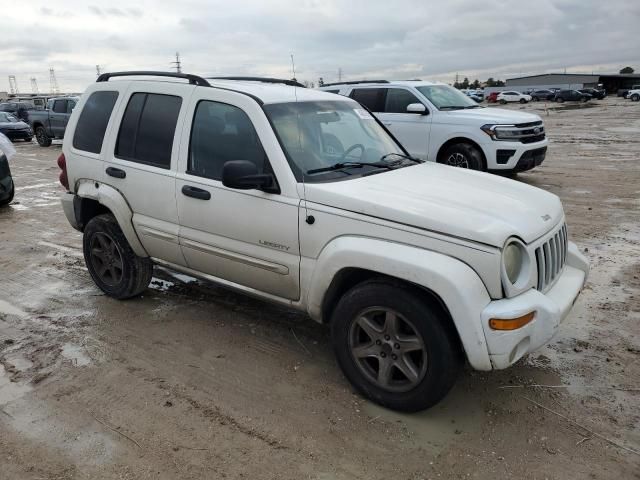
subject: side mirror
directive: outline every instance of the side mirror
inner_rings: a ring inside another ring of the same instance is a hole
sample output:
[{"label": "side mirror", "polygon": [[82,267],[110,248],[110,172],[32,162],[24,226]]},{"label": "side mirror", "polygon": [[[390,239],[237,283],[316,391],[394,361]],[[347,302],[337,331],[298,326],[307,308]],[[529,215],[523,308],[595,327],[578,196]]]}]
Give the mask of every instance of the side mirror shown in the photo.
[{"label": "side mirror", "polygon": [[279,190],[272,174],[260,174],[255,164],[252,162],[244,160],[236,160],[234,161],[228,161],[224,164],[222,174],[222,181],[223,185],[229,188],[242,190],[259,189],[272,193],[279,193]]},{"label": "side mirror", "polygon": [[406,111],[409,113],[413,113],[424,114],[422,115],[428,114],[428,113],[425,106],[421,103],[414,103],[408,105]]}]

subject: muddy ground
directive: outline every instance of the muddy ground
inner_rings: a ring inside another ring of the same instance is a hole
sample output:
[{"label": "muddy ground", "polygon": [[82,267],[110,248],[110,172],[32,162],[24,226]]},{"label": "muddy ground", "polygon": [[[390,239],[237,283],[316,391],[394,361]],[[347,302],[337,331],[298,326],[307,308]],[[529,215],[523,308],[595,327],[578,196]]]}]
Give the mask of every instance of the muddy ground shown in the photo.
[{"label": "muddy ground", "polygon": [[379,408],[355,395],[337,367],[329,348],[327,330],[300,315],[158,268],[153,284],[141,298],[122,303],[104,296],[92,283],[81,256],[81,235],[69,227],[59,205],[56,160],[61,147],[40,148],[35,144],[16,144],[18,153],[11,163],[17,187],[15,203],[0,211],[0,479],[207,479],[230,478],[291,479],[503,479],[640,479],[640,104],[613,98],[578,109],[563,107],[545,111],[543,103],[509,107],[543,114],[551,141],[548,158],[541,167],[516,179],[553,192],[563,200],[572,238],[593,262],[589,284],[553,342],[505,372],[479,373],[466,369],[450,395],[439,406],[420,414],[402,415]]}]

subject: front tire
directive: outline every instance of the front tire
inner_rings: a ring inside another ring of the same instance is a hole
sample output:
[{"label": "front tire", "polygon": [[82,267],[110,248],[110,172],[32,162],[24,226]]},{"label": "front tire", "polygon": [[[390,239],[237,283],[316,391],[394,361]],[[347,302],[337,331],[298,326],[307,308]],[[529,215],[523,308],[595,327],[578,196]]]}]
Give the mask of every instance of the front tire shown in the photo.
[{"label": "front tire", "polygon": [[522,105],[523,104],[527,103],[527,100],[523,98],[524,99],[520,99],[519,101]]},{"label": "front tire", "polygon": [[539,98],[534,96],[533,98],[532,96],[532,101],[537,102],[539,101]]},{"label": "front tire", "polygon": [[640,101],[640,96],[639,94],[635,94],[631,96],[631,100],[635,102],[636,102]]},{"label": "front tire", "polygon": [[137,256],[132,249],[113,215],[109,214],[102,214],[92,218],[85,227],[83,239],[83,251],[86,264],[90,274],[96,284],[105,294],[118,299],[126,299],[139,295],[147,288],[151,279],[153,270],[153,264],[150,259]]},{"label": "front tire", "polygon": [[503,105],[505,105],[507,103],[506,100],[502,99],[498,101],[500,102],[499,103]]},{"label": "front tire", "polygon": [[561,97],[557,97],[556,100],[557,103],[563,103],[564,101],[565,100]]},{"label": "front tire", "polygon": [[439,155],[438,163],[446,164],[446,165],[480,171],[484,171],[485,169],[482,154],[475,146],[467,143],[459,143],[450,146]]},{"label": "front tire", "polygon": [[410,290],[393,282],[381,279],[366,282],[354,287],[341,298],[332,315],[331,334],[333,348],[339,364],[346,377],[360,394],[385,407],[404,412],[414,412],[426,409],[436,404],[445,397],[455,382],[462,363],[461,351],[447,317],[441,309],[432,305]]},{"label": "front tire", "polygon": [[36,128],[35,133],[37,141],[38,144],[42,147],[48,147],[52,144],[52,140],[51,139],[47,134],[45,128],[42,126],[40,126]]}]

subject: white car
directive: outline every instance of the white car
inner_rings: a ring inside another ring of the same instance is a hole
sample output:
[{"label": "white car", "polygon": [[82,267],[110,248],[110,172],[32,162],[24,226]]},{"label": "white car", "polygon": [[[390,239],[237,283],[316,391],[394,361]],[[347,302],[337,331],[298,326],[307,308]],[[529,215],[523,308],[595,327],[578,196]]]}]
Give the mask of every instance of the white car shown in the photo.
[{"label": "white car", "polygon": [[514,103],[518,102],[524,104],[529,102],[533,99],[531,95],[515,91],[504,91],[499,93],[496,100],[502,104],[510,103]]},{"label": "white car", "polygon": [[636,90],[631,90],[627,93],[626,98],[636,102],[640,101],[640,89],[634,89]]},{"label": "white car", "polygon": [[529,170],[541,164],[545,158],[548,144],[542,119],[538,115],[497,108],[483,108],[462,92],[446,84],[423,81],[377,81],[373,82],[353,82],[322,86],[320,90],[336,93],[355,99],[374,113],[412,155],[419,158],[449,165],[484,171],[515,172]]},{"label": "white car", "polygon": [[116,300],[134,297],[147,289],[155,263],[306,313],[313,319],[330,327],[332,345],[343,372],[361,394],[383,406],[413,412],[434,405],[448,393],[465,359],[477,370],[504,369],[552,339],[585,283],[589,264],[569,240],[562,204],[556,195],[516,181],[414,160],[372,115],[351,99],[267,80],[209,80],[188,74],[122,72],[100,76],[81,98],[69,121],[60,158],[63,209],[71,225],[82,232],[85,263],[97,287]]}]

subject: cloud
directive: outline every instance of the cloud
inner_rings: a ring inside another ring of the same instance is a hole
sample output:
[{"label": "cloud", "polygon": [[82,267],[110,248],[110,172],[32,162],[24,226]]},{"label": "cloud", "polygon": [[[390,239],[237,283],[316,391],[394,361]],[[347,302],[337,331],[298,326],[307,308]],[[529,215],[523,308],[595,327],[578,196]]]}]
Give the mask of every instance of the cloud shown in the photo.
[{"label": "cloud", "polygon": [[[298,79],[335,81],[340,68],[344,79],[372,77],[401,78],[431,78],[452,81],[456,73],[471,78],[502,78],[540,72],[578,69],[585,71],[604,69],[615,71],[628,63],[640,70],[640,38],[636,33],[640,18],[640,2],[625,0],[538,0],[534,8],[513,2],[507,6],[500,0],[486,0],[480,4],[469,0],[397,0],[393,2],[377,0],[245,0],[236,3],[219,0],[110,0],[106,6],[96,3],[88,5],[81,0],[60,0],[54,5],[25,6],[19,11],[6,10],[3,19],[3,40],[0,44],[0,83],[12,74],[25,84],[32,75],[47,83],[49,66],[56,68],[61,86],[68,90],[82,90],[95,79],[95,64],[106,70],[145,69],[169,70],[176,50],[181,53],[184,71],[223,75],[248,74],[290,77],[290,54],[294,53]],[[25,37],[25,31],[37,30],[37,35]]]}]

